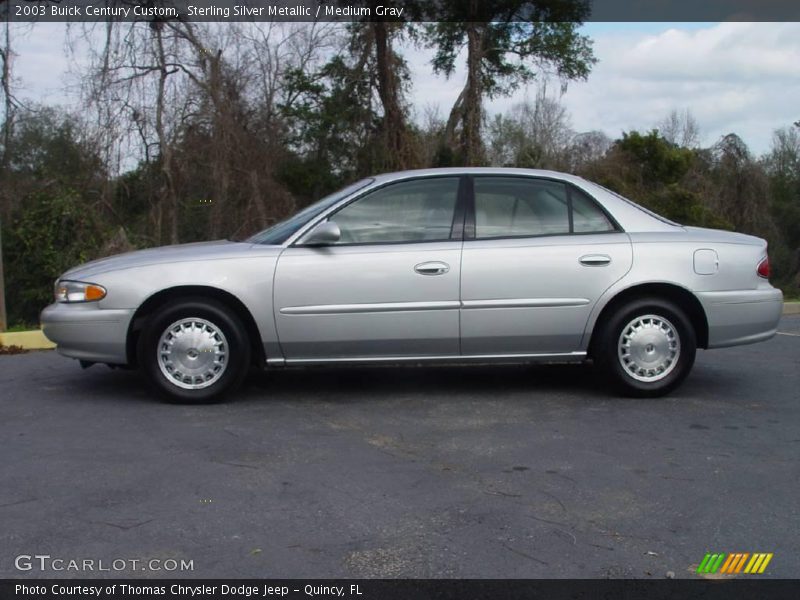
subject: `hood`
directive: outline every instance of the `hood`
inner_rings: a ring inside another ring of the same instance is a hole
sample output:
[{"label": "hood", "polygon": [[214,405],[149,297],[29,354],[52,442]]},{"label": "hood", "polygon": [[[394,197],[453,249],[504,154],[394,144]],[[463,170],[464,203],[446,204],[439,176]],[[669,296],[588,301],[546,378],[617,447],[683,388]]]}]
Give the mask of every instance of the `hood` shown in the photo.
[{"label": "hood", "polygon": [[246,255],[251,248],[255,248],[257,254],[271,254],[281,248],[272,246],[258,246],[248,243],[219,240],[215,241],[191,243],[140,250],[121,254],[92,261],[68,270],[60,278],[67,279],[85,280],[102,273],[150,265],[192,261],[214,260]]}]

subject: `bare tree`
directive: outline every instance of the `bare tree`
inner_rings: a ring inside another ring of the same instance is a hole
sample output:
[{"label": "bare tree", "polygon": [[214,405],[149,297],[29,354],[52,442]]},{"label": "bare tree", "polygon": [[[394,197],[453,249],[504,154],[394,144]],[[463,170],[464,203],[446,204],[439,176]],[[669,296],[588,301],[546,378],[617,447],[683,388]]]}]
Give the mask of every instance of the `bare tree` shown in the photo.
[{"label": "bare tree", "polygon": [[785,127],[775,131],[773,135],[771,150],[767,157],[767,166],[771,172],[780,174],[795,173],[800,174],[800,131],[798,127],[793,128]]},{"label": "bare tree", "polygon": [[613,144],[611,138],[601,131],[589,131],[576,134],[573,138],[568,152],[569,156],[570,171],[574,173],[581,173],[585,167],[601,159],[609,150]]},{"label": "bare tree", "polygon": [[308,72],[321,62],[324,56],[341,43],[340,27],[333,23],[290,23],[269,22],[251,24],[238,30],[238,34],[251,50],[245,59],[251,62],[252,70],[252,100],[258,102],[266,118],[277,119],[278,105],[290,105],[293,99],[286,96],[286,88],[283,84],[286,74],[291,71]]},{"label": "bare tree", "polygon": [[[0,50],[0,59],[2,70],[0,77],[0,86],[2,90],[4,106],[3,131],[3,152],[0,166],[4,178],[7,174],[11,156],[11,144],[15,107],[15,100],[12,94],[11,83],[11,64],[12,56],[10,22],[9,14],[10,4],[6,3],[3,8],[6,13],[3,26],[4,37],[2,46]],[[2,236],[0,236],[0,332],[5,331],[7,326],[2,245]],[[0,226],[2,222],[2,214],[10,212],[10,199],[5,191],[7,186],[2,184],[4,191],[0,197]]]},{"label": "bare tree", "polygon": [[[95,111],[99,127],[106,139],[106,147],[109,154],[126,142],[130,145],[136,137],[141,141],[140,155],[148,160],[157,155],[162,178],[154,199],[154,226],[156,240],[178,243],[179,198],[175,181],[176,176],[172,147],[177,128],[176,117],[181,114],[180,83],[172,77],[183,71],[176,38],[163,22],[154,21],[149,23],[121,23],[109,22],[101,26],[89,25],[81,32],[90,51],[91,65],[84,77],[84,95],[88,103]],[[137,136],[130,136],[135,131]]]},{"label": "bare tree", "polygon": [[[95,113],[110,154],[128,146],[128,155],[155,168],[161,177],[151,188],[154,241],[174,243],[190,237],[217,237],[256,230],[295,210],[294,200],[275,176],[286,152],[285,125],[279,106],[293,103],[284,83],[290,71],[313,71],[339,37],[340,28],[334,24],[230,23],[224,25],[178,21],[155,21],[151,23],[111,23],[102,31],[95,25],[81,34],[92,55],[91,67],[83,75],[83,95]],[[121,170],[132,168],[130,158],[117,164]],[[191,214],[194,219],[181,219],[180,214]]]},{"label": "bare tree", "polygon": [[[520,85],[531,81],[543,74],[556,77],[563,82],[586,78],[595,61],[588,38],[576,32],[580,24],[589,13],[589,2],[585,0],[538,1],[522,3],[505,0],[470,0],[458,2],[448,0],[436,4],[440,11],[438,24],[427,28],[427,43],[436,49],[433,61],[434,71],[449,76],[453,74],[456,60],[462,49],[466,50],[466,82],[451,111],[446,130],[447,143],[461,154],[457,159],[464,165],[480,164],[485,160],[481,128],[484,118],[483,99],[508,95]],[[460,126],[459,139],[456,143],[456,131]]]},{"label": "bare tree", "polygon": [[377,20],[370,23],[375,47],[377,78],[377,89],[383,108],[383,135],[388,158],[387,168],[406,169],[414,165],[415,157],[411,155],[408,130],[406,124],[406,111],[403,106],[401,98],[402,74],[406,65],[393,49],[392,42],[393,38],[402,28],[401,24]]},{"label": "bare tree", "polygon": [[737,230],[751,232],[765,236],[772,235],[774,227],[769,218],[769,203],[768,182],[765,172],[751,154],[747,146],[739,136],[731,133],[724,136],[711,148],[714,184],[705,194],[709,197],[715,211],[735,226]]},{"label": "bare tree", "polygon": [[698,123],[688,108],[682,111],[672,110],[669,115],[662,120],[656,127],[663,138],[669,142],[678,146],[688,148],[698,148],[700,141],[700,128]]},{"label": "bare tree", "polygon": [[[7,14],[3,26],[4,35],[2,47],[0,50],[0,61],[2,61],[2,73],[0,76],[0,80],[4,104],[3,137],[3,150],[2,165],[3,169],[7,169],[10,158],[10,145],[14,115],[15,103],[11,88],[11,65],[12,57],[10,20]],[[10,5],[6,4],[5,11],[9,10]]]},{"label": "bare tree", "polygon": [[560,101],[560,97],[549,94],[546,82],[537,87],[535,97],[514,105],[507,116],[497,116],[490,126],[487,157],[490,164],[497,166],[517,166],[536,168],[569,169],[569,151],[574,135],[567,110]]}]

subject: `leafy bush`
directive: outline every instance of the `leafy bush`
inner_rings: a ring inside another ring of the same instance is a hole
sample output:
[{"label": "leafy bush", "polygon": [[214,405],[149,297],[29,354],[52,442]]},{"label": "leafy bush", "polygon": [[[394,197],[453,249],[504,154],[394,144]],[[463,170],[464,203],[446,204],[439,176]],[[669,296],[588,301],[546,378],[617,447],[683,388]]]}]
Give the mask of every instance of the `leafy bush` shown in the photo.
[{"label": "leafy bush", "polygon": [[38,316],[43,307],[52,301],[53,285],[56,278],[67,269],[95,257],[103,244],[103,237],[96,212],[88,208],[84,199],[74,192],[68,190],[53,193],[39,192],[25,198],[20,215],[3,229],[3,251],[5,267],[6,299],[9,323],[38,323]]}]

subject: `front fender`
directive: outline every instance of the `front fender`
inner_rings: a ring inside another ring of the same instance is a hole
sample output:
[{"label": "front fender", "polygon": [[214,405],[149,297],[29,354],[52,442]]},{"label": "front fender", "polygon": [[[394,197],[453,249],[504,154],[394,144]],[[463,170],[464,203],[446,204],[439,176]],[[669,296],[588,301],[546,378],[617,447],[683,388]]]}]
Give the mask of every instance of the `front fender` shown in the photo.
[{"label": "front fender", "polygon": [[195,261],[150,265],[108,272],[96,277],[94,282],[104,286],[108,291],[106,298],[101,301],[99,308],[112,310],[125,309],[136,311],[149,299],[163,291],[179,287],[203,287],[216,289],[236,297],[250,313],[256,325],[266,356],[281,356],[274,319],[272,288],[278,253],[272,254],[202,261]]}]

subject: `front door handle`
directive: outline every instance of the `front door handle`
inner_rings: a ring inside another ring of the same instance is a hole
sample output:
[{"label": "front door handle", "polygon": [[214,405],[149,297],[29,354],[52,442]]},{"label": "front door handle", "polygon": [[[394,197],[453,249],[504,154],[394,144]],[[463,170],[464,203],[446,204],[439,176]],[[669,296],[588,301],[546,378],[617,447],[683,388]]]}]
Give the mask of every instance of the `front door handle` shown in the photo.
[{"label": "front door handle", "polygon": [[435,261],[431,262],[426,262],[418,264],[413,269],[419,274],[428,276],[446,274],[450,268],[448,264],[440,261]]},{"label": "front door handle", "polygon": [[605,266],[611,263],[611,259],[608,255],[598,254],[594,254],[592,255],[585,255],[580,257],[579,260],[580,264],[587,266]]}]

